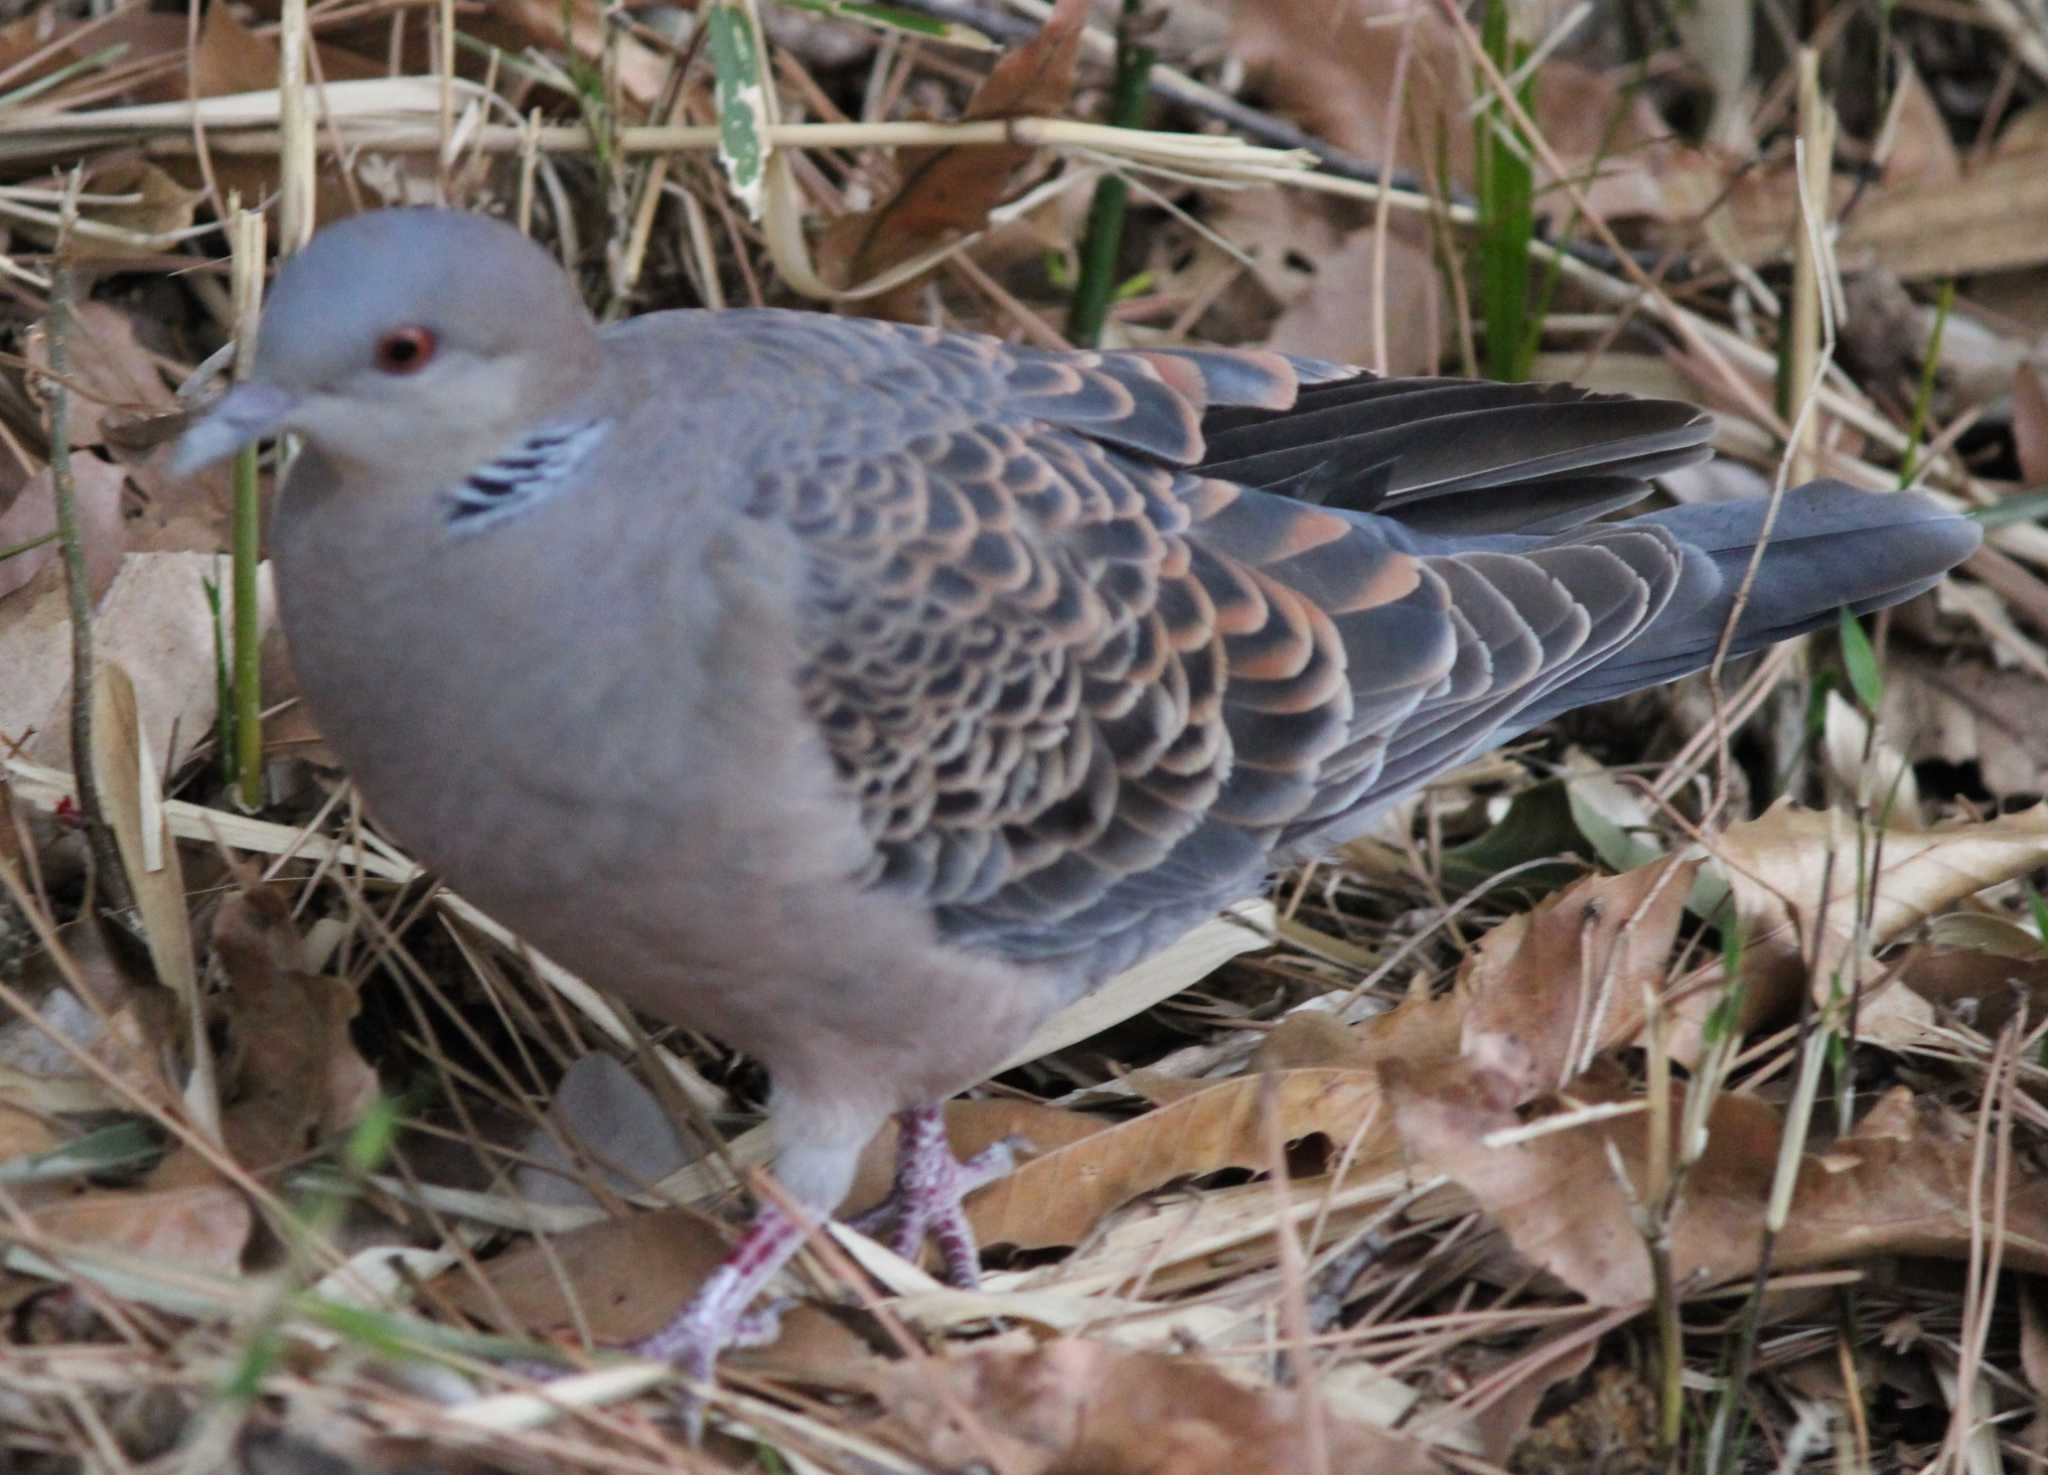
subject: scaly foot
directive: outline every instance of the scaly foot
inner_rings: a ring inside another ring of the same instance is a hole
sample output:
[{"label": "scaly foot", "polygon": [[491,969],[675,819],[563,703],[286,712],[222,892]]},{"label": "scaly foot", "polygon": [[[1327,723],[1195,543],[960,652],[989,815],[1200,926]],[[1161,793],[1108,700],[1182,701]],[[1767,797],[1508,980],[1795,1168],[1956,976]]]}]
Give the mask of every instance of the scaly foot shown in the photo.
[{"label": "scaly foot", "polygon": [[973,1289],[979,1282],[978,1252],[961,1200],[975,1190],[1007,1175],[1014,1167],[1018,1150],[1027,1145],[1020,1139],[1004,1139],[963,1162],[954,1157],[947,1139],[942,1105],[934,1103],[898,1113],[899,1139],[895,1179],[889,1195],[881,1204],[850,1221],[854,1228],[882,1239],[896,1254],[915,1261],[928,1239],[938,1246],[945,1280],[956,1288]]}]

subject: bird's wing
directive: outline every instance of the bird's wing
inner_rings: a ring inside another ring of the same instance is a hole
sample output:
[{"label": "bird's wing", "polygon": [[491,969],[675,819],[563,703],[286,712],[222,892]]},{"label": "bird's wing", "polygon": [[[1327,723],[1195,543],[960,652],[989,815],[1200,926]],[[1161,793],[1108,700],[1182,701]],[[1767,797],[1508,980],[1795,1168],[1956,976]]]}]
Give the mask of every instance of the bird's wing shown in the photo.
[{"label": "bird's wing", "polygon": [[[1469,754],[1514,711],[1630,637],[1669,595],[1683,558],[1670,535],[1605,524],[1533,551],[1443,552],[1440,532],[1411,533],[1396,516],[1513,486],[1468,518],[1484,528],[1517,525],[1517,497],[1543,502],[1546,527],[1582,520],[1700,435],[1671,429],[1676,408],[1584,415],[1585,396],[1540,389],[1374,380],[1335,367],[1242,350],[1052,354],[887,324],[776,318],[773,332],[821,335],[805,362],[831,362],[848,387],[822,433],[787,437],[752,489],[750,513],[787,522],[806,547],[803,693],[875,845],[870,883],[923,899],[945,935],[1021,958],[1084,952],[1156,914],[1186,915],[1245,887],[1276,852]],[[1245,484],[1262,480],[1308,493],[1324,466],[1325,506]],[[1548,416],[1581,417],[1557,433]]]}]

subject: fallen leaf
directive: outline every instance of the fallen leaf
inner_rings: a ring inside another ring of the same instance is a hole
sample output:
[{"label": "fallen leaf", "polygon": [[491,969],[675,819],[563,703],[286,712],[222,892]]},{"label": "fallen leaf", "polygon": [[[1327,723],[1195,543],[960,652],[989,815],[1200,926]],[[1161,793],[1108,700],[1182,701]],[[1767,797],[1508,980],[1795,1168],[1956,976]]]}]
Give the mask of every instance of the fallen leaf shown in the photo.
[{"label": "fallen leaf", "polygon": [[38,1230],[58,1245],[118,1252],[163,1267],[233,1276],[239,1272],[242,1254],[255,1224],[252,1209],[239,1191],[216,1183],[153,1190],[91,1192],[42,1209],[33,1216]]},{"label": "fallen leaf", "polygon": [[[1004,144],[904,149],[895,158],[901,182],[888,198],[868,211],[843,215],[830,223],[818,244],[817,259],[828,276],[843,287],[866,282],[955,236],[983,228],[991,210],[1007,197],[1014,177],[1037,153],[1029,146]],[[1035,37],[1002,55],[962,113],[965,121],[1061,115],[1072,96],[1081,30],[1087,15],[1086,0],[1059,0],[1043,27]],[[889,316],[886,297],[873,304],[879,316]]]},{"label": "fallen leaf", "polygon": [[1267,348],[1345,363],[1374,365],[1377,312],[1384,306],[1388,320],[1383,340],[1387,347],[1386,373],[1397,375],[1431,374],[1438,366],[1444,333],[1442,278],[1427,249],[1405,229],[1391,230],[1386,237],[1387,257],[1383,281],[1376,278],[1379,237],[1373,228],[1354,230],[1337,250],[1312,260],[1312,284],[1284,309],[1264,341]]},{"label": "fallen leaf", "polygon": [[[508,1334],[567,1341],[586,1333],[602,1347],[624,1346],[659,1331],[685,1304],[730,1249],[728,1228],[702,1212],[679,1207],[607,1219],[552,1236],[546,1246],[529,1241],[482,1264],[482,1280],[467,1267],[453,1268],[435,1279],[429,1291],[462,1313]],[[728,1351],[720,1364],[739,1371],[863,1391],[875,1382],[877,1357],[857,1333],[822,1308],[800,1303],[784,1312],[775,1342],[761,1347]]]},{"label": "fallen leaf", "polygon": [[2023,1015],[2032,1024],[2048,1013],[2048,958],[2015,959],[1976,949],[1931,947],[1916,949],[1899,970],[1900,985],[1985,1038],[1995,1038],[2016,1015]]},{"label": "fallen leaf", "polygon": [[[356,1050],[348,1027],[358,1008],[354,989],[344,981],[303,971],[303,945],[284,900],[265,887],[254,886],[224,897],[214,921],[212,942],[230,991],[233,1050],[224,1069],[222,1140],[232,1159],[259,1174],[297,1159],[318,1142],[335,1136],[360,1119],[379,1089],[375,1071]],[[154,1184],[204,1182],[215,1170],[197,1154],[182,1149],[171,1154],[151,1177]]]},{"label": "fallen leaf", "polygon": [[[275,38],[259,35],[228,5],[207,6],[188,65],[171,76],[176,92],[165,100],[183,101],[188,97],[206,98],[272,90],[278,86],[279,56]],[[272,198],[280,187],[277,157],[218,153],[211,160],[213,178],[208,182],[193,162],[178,160],[168,164],[180,184],[195,188],[212,185],[223,200],[231,192],[239,192],[246,204]],[[317,75],[325,84],[386,76],[389,62],[381,43],[375,60],[315,39]],[[358,208],[339,169],[323,167],[314,176],[315,223],[323,224],[348,216]],[[366,185],[372,160],[399,178],[387,197],[396,203],[405,179],[434,174],[432,157],[363,154],[352,159],[350,168]],[[621,36],[621,56],[641,49],[638,43]]]},{"label": "fallen leaf", "polygon": [[[1423,1443],[1382,1429],[1330,1417],[1301,1393],[1245,1387],[1199,1360],[1078,1339],[1059,1339],[1033,1351],[987,1350],[947,1360],[893,1365],[884,1397],[890,1426],[944,1468],[982,1467],[995,1452],[1006,1475],[1269,1475],[1313,1470],[1319,1448],[1330,1471],[1372,1471],[1373,1475],[1440,1474],[1443,1468]],[[961,1428],[955,1411],[971,1409],[975,1427]]]},{"label": "fallen leaf", "polygon": [[1470,1065],[1508,1081],[1525,1096],[1550,1089],[1580,1074],[1596,1054],[1636,1038],[1644,1020],[1646,992],[1661,986],[1678,926],[1698,864],[1660,860],[1619,876],[1588,878],[1501,924],[1483,938],[1461,969],[1461,987],[1470,997],[1459,1052]]},{"label": "fallen leaf", "polygon": [[[124,474],[121,468],[82,451],[71,458],[75,513],[90,586],[95,596],[106,592],[121,566],[124,544],[122,502]],[[27,480],[0,518],[0,552],[48,538],[39,545],[0,561],[0,600],[26,588],[44,568],[58,565],[63,551],[54,537],[56,522],[53,473],[46,468]],[[19,659],[7,632],[18,622],[38,623],[24,611],[30,595],[10,608],[0,609],[0,639],[10,639],[10,659]],[[9,711],[5,696],[0,694],[0,730],[9,730]],[[23,683],[32,689],[47,686],[30,675]]]},{"label": "fallen leaf", "polygon": [[1864,861],[1859,865],[1857,826],[1840,813],[1802,809],[1785,799],[1756,820],[1731,826],[1706,846],[1733,891],[1743,936],[1744,973],[1755,1014],[1776,1009],[1808,974],[1808,959],[1818,959],[1810,984],[1824,993],[1849,960],[1857,925],[1859,873],[1870,876],[1870,894],[1861,938],[1871,949],[1890,942],[1969,895],[2048,863],[2048,805],[1988,820],[1925,830],[1888,829],[1865,836]]},{"label": "fallen leaf", "polygon": [[72,248],[80,258],[117,261],[143,253],[174,250],[180,233],[192,227],[204,191],[186,186],[162,168],[139,157],[116,155],[91,170],[84,188],[96,195],[122,197],[122,203],[82,205],[79,218],[120,234],[110,238],[97,232],[77,231],[71,236]]},{"label": "fallen leaf", "polygon": [[[73,391],[69,404],[69,431],[74,449],[101,445],[109,439],[109,429],[172,411],[177,404],[162,371],[138,338],[136,316],[109,303],[88,300],[75,306],[68,343],[69,367],[66,378]],[[46,321],[27,340],[27,357],[35,369],[48,369],[48,334]]]},{"label": "fallen leaf", "polygon": [[[1409,0],[1263,0],[1258,4],[1232,6],[1229,54],[1243,64],[1251,85],[1272,107],[1311,134],[1377,166],[1389,145],[1384,131]],[[1448,168],[1452,182],[1470,188],[1473,132],[1464,115],[1471,100],[1470,71],[1454,31],[1433,7],[1424,6],[1415,14],[1394,154],[1396,170],[1419,172]]]},{"label": "fallen leaf", "polygon": [[[1391,1061],[1380,1072],[1401,1138],[1421,1172],[1446,1173],[1500,1223],[1519,1253],[1598,1305],[1629,1305],[1652,1295],[1651,1263],[1633,1214],[1645,1191],[1647,1113],[1592,1119],[1505,1144],[1490,1137],[1583,1107],[1631,1102],[1635,1087],[1604,1070],[1583,1078],[1535,1111],[1518,1111],[1511,1084],[1462,1062],[1419,1071]],[[1851,1134],[1802,1159],[1787,1221],[1772,1250],[1772,1265],[1780,1272],[1898,1253],[1962,1258],[1970,1254],[1987,1207],[1972,1200],[1972,1130],[1967,1120],[1898,1086],[1884,1095]],[[1689,1171],[1671,1229],[1673,1272],[1680,1284],[1712,1284],[1750,1275],[1755,1270],[1784,1123],[1775,1108],[1750,1095],[1726,1094],[1710,1109],[1706,1150]],[[2048,1267],[2048,1178],[2022,1173],[2006,1204],[2008,1267],[2037,1272]],[[1682,1092],[1669,1113],[1674,1126],[1682,1114]]]},{"label": "fallen leaf", "polygon": [[2038,365],[2027,361],[2016,368],[2012,388],[2012,416],[2014,448],[2023,481],[2032,486],[2048,484],[2048,386]]},{"label": "fallen leaf", "polygon": [[2048,794],[2048,725],[2040,722],[2041,679],[2028,670],[1998,670],[1987,664],[1931,658],[1895,649],[1888,660],[1881,726],[1892,742],[1914,760],[1929,759],[1973,768],[1985,791],[1997,799]]},{"label": "fallen leaf", "polygon": [[1882,183],[1887,186],[1952,183],[1963,176],[1961,160],[1942,111],[1907,51],[1898,53],[1898,71],[1891,95],[1890,150],[1883,160]]},{"label": "fallen leaf", "polygon": [[500,1328],[514,1334],[549,1335],[575,1328],[579,1314],[594,1337],[609,1343],[630,1341],[657,1331],[727,1253],[729,1245],[724,1225],[705,1213],[680,1207],[610,1218],[550,1236],[546,1246],[528,1241],[484,1263],[482,1284],[465,1266],[450,1270],[434,1282],[434,1289],[459,1311],[495,1326],[501,1313],[510,1315],[513,1324]]},{"label": "fallen leaf", "polygon": [[[1106,1213],[1173,1180],[1235,1168],[1270,1167],[1262,1112],[1276,1111],[1283,1141],[1323,1134],[1339,1152],[1375,1123],[1381,1112],[1378,1084],[1369,1072],[1343,1069],[1310,1069],[1226,1080],[1156,1110],[1030,1160],[971,1200],[968,1210],[979,1242],[1030,1248],[1076,1244]],[[1360,1175],[1372,1171],[1363,1163],[1382,1148],[1384,1132],[1374,1133],[1358,1153]]]}]

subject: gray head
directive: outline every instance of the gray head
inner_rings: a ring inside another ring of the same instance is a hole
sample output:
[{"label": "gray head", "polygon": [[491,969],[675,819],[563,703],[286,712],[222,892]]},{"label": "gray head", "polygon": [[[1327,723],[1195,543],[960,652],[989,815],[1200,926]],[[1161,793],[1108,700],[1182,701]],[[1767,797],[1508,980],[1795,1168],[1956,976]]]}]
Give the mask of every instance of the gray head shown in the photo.
[{"label": "gray head", "polygon": [[500,221],[454,211],[410,208],[374,211],[325,228],[283,268],[265,306],[252,372],[185,435],[171,464],[175,473],[190,472],[259,438],[295,432],[331,461],[375,469],[386,462],[416,474],[444,469],[424,462],[452,461],[456,472],[483,459],[581,385],[598,361],[596,329],[561,269],[542,249]]}]

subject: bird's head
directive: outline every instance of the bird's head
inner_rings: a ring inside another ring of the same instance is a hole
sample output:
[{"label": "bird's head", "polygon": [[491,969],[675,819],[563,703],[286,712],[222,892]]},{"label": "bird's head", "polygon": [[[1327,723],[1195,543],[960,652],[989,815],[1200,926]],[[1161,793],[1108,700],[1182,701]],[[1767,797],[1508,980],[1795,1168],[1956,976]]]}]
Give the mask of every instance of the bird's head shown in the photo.
[{"label": "bird's head", "polygon": [[325,230],[283,267],[264,310],[252,370],[184,434],[170,465],[175,474],[188,474],[259,439],[296,433],[330,462],[401,474],[407,482],[457,473],[493,454],[511,434],[581,388],[598,362],[596,329],[566,276],[544,251],[509,226],[477,215],[403,207],[358,215]]}]

